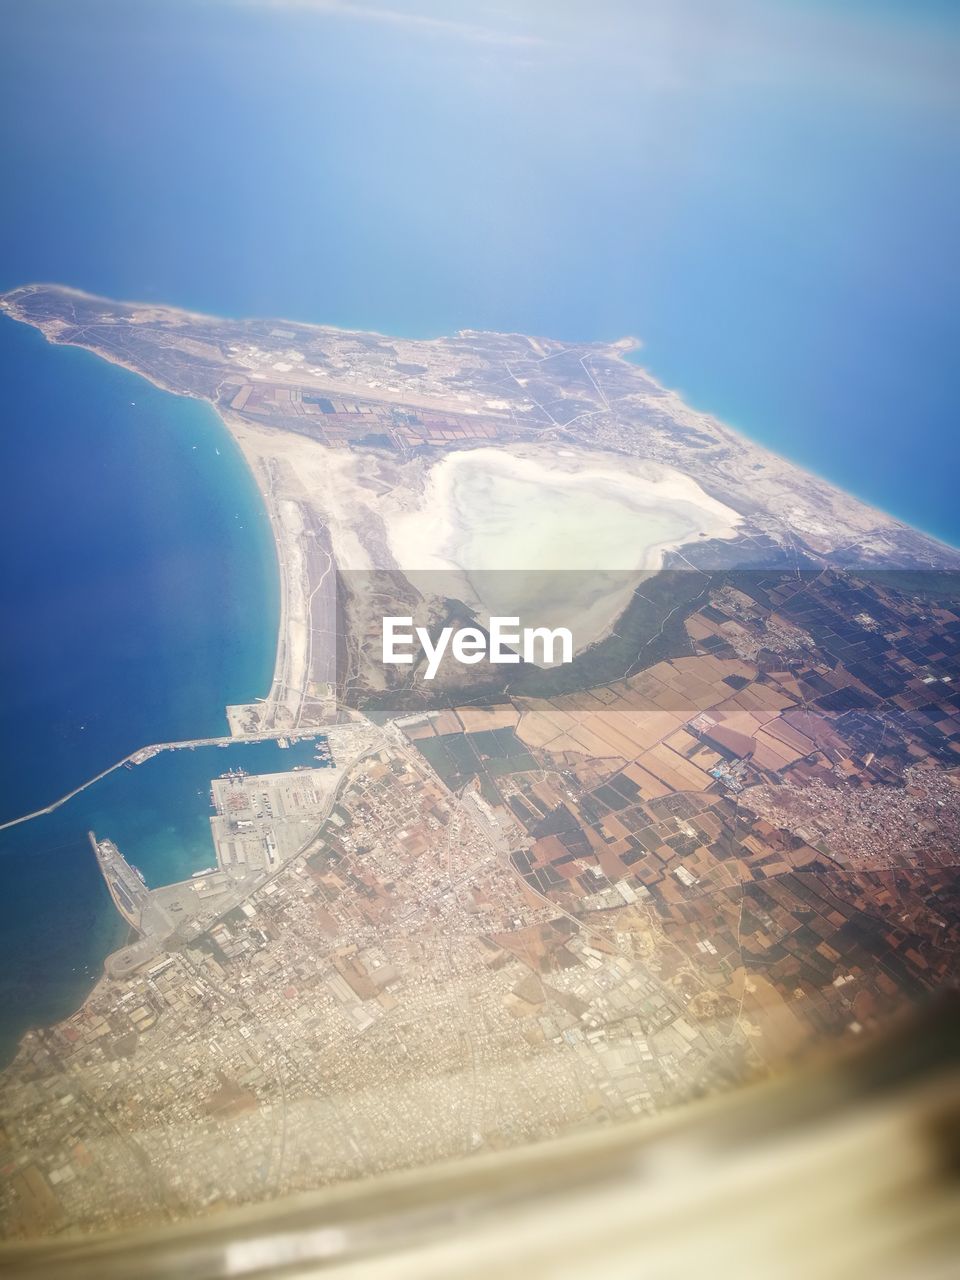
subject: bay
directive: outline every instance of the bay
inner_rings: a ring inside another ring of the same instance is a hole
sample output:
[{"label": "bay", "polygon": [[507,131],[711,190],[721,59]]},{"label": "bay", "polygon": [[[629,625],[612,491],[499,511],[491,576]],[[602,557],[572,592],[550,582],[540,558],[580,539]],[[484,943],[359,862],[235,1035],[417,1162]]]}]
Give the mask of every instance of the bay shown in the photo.
[{"label": "bay", "polygon": [[[0,207],[0,288],[48,279],[121,299],[154,300],[228,316],[276,316],[427,338],[465,328],[524,332],[582,341],[641,336],[641,362],[698,406],[901,518],[960,544],[958,396],[960,149],[957,8],[932,2],[838,6],[773,0],[762,9],[732,0],[717,24],[693,5],[640,6],[621,0],[586,6],[494,6],[467,0],[451,14],[422,0],[426,21],[405,21],[383,5],[357,17],[341,7],[150,0],[33,0],[8,6],[0,52],[0,151],[9,180]],[[275,558],[259,497],[227,433],[208,407],[174,398],[84,352],[49,348],[38,334],[0,321],[0,591],[0,820],[42,806],[141,744],[222,733],[224,704],[265,694],[272,672],[278,604]],[[7,1053],[21,1029],[74,1008],[121,931],[85,843],[87,825],[125,836],[158,876],[205,864],[203,779],[178,775],[180,758],[150,774],[123,773],[47,819],[0,833],[0,1039]]]},{"label": "bay", "polygon": [[[270,527],[256,486],[229,434],[210,407],[162,392],[141,378],[75,349],[50,347],[39,333],[4,319],[0,325],[0,370],[7,412],[0,438],[0,576],[5,604],[0,641],[0,822],[44,807],[143,745],[225,734],[225,705],[265,695],[272,677],[279,603],[277,565]],[[119,922],[104,890],[84,833],[93,825],[117,839],[129,829],[142,844],[151,825],[160,833],[180,830],[196,810],[196,795],[210,780],[187,786],[164,756],[146,786],[122,783],[147,771],[120,771],[52,815],[0,832],[0,1052],[7,1051],[24,1027],[67,1013],[85,986],[78,976],[95,972],[118,935]],[[174,879],[210,862],[210,852],[193,834],[180,853],[173,839],[153,871],[158,880]]]}]

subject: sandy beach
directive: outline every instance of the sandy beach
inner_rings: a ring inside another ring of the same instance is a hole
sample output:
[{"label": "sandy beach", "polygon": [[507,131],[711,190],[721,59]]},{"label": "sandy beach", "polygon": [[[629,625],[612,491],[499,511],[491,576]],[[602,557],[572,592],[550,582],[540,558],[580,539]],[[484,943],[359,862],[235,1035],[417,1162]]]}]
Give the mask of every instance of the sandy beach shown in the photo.
[{"label": "sandy beach", "polygon": [[[210,402],[236,441],[263,497],[276,547],[281,605],[273,680],[264,700],[228,709],[231,731],[237,736],[307,727],[332,706],[336,567],[342,570],[442,571],[468,577],[460,597],[484,612],[514,613],[476,592],[476,575],[518,570],[621,576],[606,592],[591,588],[580,602],[557,598],[551,625],[566,625],[576,612],[579,649],[607,634],[642,578],[702,539],[730,539],[747,530],[794,555],[798,533],[814,555],[839,551],[886,564],[902,545],[909,563],[951,563],[955,554],[692,409],[627,358],[635,339],[582,348],[584,355],[542,389],[537,381],[550,361],[569,357],[562,343],[519,335],[474,333],[423,342],[293,323],[281,330],[262,322],[221,321],[172,307],[114,302],[54,286],[28,286],[4,295],[1,306],[9,314],[40,329],[51,342],[82,346],[165,389]],[[340,385],[369,400],[432,406],[426,417],[453,403],[463,412],[529,421],[529,444],[510,436],[498,447],[445,442],[437,452],[333,447],[305,431],[285,428],[284,405],[299,413],[297,382],[323,384],[326,396]],[[256,381],[276,385],[278,415],[267,407],[264,418],[224,407]],[[539,397],[598,404],[561,426]],[[115,340],[125,330],[136,337],[140,360]],[[291,343],[308,351],[294,367]],[[580,417],[589,423],[579,435],[569,428]],[[81,310],[94,325],[75,323]]]},{"label": "sandy beach", "polygon": [[285,494],[278,482],[276,461],[264,447],[263,434],[235,417],[218,410],[218,415],[242,452],[262,496],[272,532],[277,560],[280,595],[280,607],[275,667],[270,689],[263,701],[229,708],[228,715],[233,736],[242,736],[246,727],[256,726],[258,730],[294,731],[302,726],[311,677],[311,601],[317,584],[311,581],[306,544],[306,522],[301,504]]}]

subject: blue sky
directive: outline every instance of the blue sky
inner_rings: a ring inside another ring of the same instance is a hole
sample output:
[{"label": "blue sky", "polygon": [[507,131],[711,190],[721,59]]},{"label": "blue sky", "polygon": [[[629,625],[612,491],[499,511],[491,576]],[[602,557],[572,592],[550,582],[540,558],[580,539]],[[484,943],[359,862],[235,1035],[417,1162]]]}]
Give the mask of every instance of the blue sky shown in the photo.
[{"label": "blue sky", "polygon": [[233,314],[268,313],[425,336],[462,327],[516,329],[578,339],[639,335],[653,371],[703,407],[903,517],[960,541],[953,477],[960,468],[955,426],[958,264],[954,229],[960,222],[960,25],[954,6],[919,4],[690,0],[575,3],[356,3],[334,0],[9,0],[0,63],[0,146],[13,179],[0,210],[0,282],[50,278],[120,296],[146,297]]}]

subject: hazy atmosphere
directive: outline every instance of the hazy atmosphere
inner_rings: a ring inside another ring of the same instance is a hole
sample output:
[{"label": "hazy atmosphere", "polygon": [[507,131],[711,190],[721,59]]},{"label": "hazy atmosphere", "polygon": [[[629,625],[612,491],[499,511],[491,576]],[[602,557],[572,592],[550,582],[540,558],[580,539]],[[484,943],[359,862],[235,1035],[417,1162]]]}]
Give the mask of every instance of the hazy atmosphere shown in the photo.
[{"label": "hazy atmosphere", "polygon": [[931,1278],[948,1274],[955,1210],[960,954],[960,251],[960,5],[883,0],[5,0],[0,11],[0,562],[0,1271],[39,1278],[310,1275],[461,1280]]},{"label": "hazy atmosphere", "polygon": [[636,335],[647,344],[639,357],[692,401],[855,492],[956,544],[960,530],[951,478],[960,466],[955,424],[958,266],[953,243],[960,212],[958,10],[943,3],[797,3],[793,0],[566,3],[368,3],[349,0],[14,0],[6,5],[0,65],[1,144],[18,171],[0,211],[0,233],[7,247],[0,284],[50,279],[120,298],[157,300],[232,315],[277,315],[419,337],[484,327],[580,340]]}]

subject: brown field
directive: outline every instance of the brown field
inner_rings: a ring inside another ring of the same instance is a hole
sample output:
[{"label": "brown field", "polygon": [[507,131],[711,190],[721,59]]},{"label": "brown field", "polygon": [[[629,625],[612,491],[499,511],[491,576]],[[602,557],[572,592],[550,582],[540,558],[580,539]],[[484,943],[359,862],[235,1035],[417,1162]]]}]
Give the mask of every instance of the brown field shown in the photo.
[{"label": "brown field", "polygon": [[512,703],[485,707],[464,706],[456,707],[453,711],[459,719],[464,731],[468,733],[503,728],[514,728],[520,721],[520,712]]},{"label": "brown field", "polygon": [[[738,660],[698,656],[659,663],[635,677],[593,691],[559,696],[550,700],[518,699],[522,711],[516,733],[527,745],[557,754],[571,752],[609,760],[638,760],[647,750],[675,735],[697,712],[724,704],[750,735],[789,701],[772,690],[746,704],[736,701],[724,679],[732,675],[755,679],[756,669]],[[692,784],[699,781],[705,759],[701,758],[687,770],[681,758],[678,772]],[[698,743],[692,734],[685,734],[678,742],[681,754],[692,753]],[[753,707],[762,708],[762,716],[753,713]],[[719,758],[712,754],[708,768]]]}]

